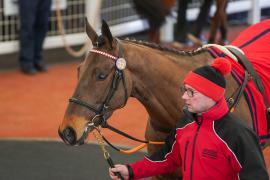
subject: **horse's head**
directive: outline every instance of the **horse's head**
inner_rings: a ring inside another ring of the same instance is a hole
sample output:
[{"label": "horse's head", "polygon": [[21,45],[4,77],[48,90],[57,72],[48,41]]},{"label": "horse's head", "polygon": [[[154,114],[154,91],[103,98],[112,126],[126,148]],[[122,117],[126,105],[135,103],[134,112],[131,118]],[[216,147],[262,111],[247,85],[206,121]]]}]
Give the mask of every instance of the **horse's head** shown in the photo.
[{"label": "horse's head", "polygon": [[119,40],[113,37],[108,26],[105,21],[103,21],[102,28],[102,33],[99,37],[86,20],[86,30],[88,37],[92,40],[93,47],[87,55],[84,61],[78,66],[78,83],[73,96],[69,99],[69,104],[66,110],[64,118],[59,128],[59,134],[65,143],[72,145],[80,145],[84,143],[88,133],[98,126],[106,126],[106,120],[112,115],[113,111],[124,106],[131,92],[131,82],[129,74],[126,69],[126,62],[124,58],[124,51]]}]

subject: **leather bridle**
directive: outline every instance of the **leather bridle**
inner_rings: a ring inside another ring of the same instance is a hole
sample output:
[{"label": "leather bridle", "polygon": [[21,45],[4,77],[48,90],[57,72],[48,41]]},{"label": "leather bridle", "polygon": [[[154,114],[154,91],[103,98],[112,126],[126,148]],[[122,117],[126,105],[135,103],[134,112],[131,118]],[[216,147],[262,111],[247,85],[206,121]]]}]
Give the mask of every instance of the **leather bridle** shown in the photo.
[{"label": "leather bridle", "polygon": [[[82,106],[95,113],[95,116],[89,121],[84,130],[83,134],[79,140],[78,139],[77,144],[82,144],[84,140],[87,136],[89,131],[100,126],[104,128],[116,129],[112,127],[107,123],[106,113],[107,115],[110,105],[109,105],[115,93],[118,89],[120,82],[122,82],[124,89],[125,94],[124,97],[124,102],[121,106],[120,108],[124,107],[126,104],[128,98],[128,94],[126,86],[124,71],[120,69],[115,65],[115,69],[109,91],[105,99],[101,105],[97,108],[84,101],[81,100],[74,97],[69,98],[69,102]],[[119,47],[119,53],[118,57],[112,55],[103,51],[101,51],[94,47],[94,48],[89,51],[109,58],[115,60],[116,63],[118,59],[123,57],[123,50],[118,41]]]},{"label": "leather bridle", "polygon": [[[102,135],[103,140],[110,146],[116,150],[123,153],[132,153],[146,146],[146,144],[152,144],[159,145],[164,144],[164,142],[160,142],[145,140],[141,140],[134,137],[110,125],[107,121],[106,115],[108,112],[110,102],[113,97],[115,93],[118,89],[120,82],[122,82],[124,89],[125,94],[124,97],[124,102],[120,108],[124,107],[126,105],[128,98],[128,94],[126,86],[125,77],[124,72],[125,66],[121,66],[121,62],[125,61],[124,62],[125,65],[126,62],[124,58],[124,53],[119,40],[116,39],[118,43],[119,53],[118,57],[112,55],[103,51],[101,51],[96,48],[89,51],[109,58],[115,60],[115,70],[111,85],[108,93],[105,99],[98,109],[88,103],[72,96],[69,100],[69,102],[82,106],[95,113],[95,115],[87,124],[82,135],[75,145],[83,144],[88,134],[91,130],[96,129],[100,133],[99,127],[106,128],[125,137],[133,140],[142,143],[142,144],[132,149],[128,150],[123,150],[118,148],[112,144]],[[96,47],[98,47],[99,43],[96,43]],[[116,109],[110,109],[112,111]]]}]

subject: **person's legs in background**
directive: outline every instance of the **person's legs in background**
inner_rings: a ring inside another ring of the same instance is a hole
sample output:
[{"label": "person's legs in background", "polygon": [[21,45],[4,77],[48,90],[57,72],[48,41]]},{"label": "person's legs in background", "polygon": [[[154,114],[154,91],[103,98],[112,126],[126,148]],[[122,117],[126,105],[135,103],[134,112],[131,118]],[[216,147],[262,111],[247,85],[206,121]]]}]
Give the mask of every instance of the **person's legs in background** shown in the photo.
[{"label": "person's legs in background", "polygon": [[19,36],[20,42],[20,50],[19,59],[20,67],[23,72],[27,74],[34,74],[37,72],[34,66],[33,60],[34,56],[34,33],[33,29],[36,16],[35,17],[36,11],[36,9],[37,1],[20,0],[19,3],[20,26],[20,32]]},{"label": "person's legs in background", "polygon": [[227,30],[228,26],[227,17],[226,10],[228,3],[228,1],[226,1],[223,6],[224,10],[222,11],[221,20],[220,29],[219,27],[220,31],[220,40],[218,42],[219,44],[224,45],[228,45],[229,43],[227,39]]},{"label": "person's legs in background", "polygon": [[36,20],[34,26],[34,67],[39,71],[47,71],[47,67],[44,62],[42,58],[42,53],[43,45],[48,29],[48,24],[50,15],[51,1],[52,0],[34,0],[38,2],[37,7],[36,16]]},{"label": "person's legs in background", "polygon": [[213,3],[213,0],[204,0],[204,1],[201,7],[200,6],[200,11],[198,16],[196,20],[193,25],[192,30],[193,28],[192,33],[194,36],[202,41],[203,39],[201,38],[202,34],[203,27],[204,27],[207,22],[207,18],[208,20],[210,10]]},{"label": "person's legs in background", "polygon": [[187,8],[188,6],[188,1],[190,0],[178,0],[177,20],[176,26],[174,34],[174,40],[179,42],[182,43],[186,43],[187,39],[188,25],[186,17]]}]

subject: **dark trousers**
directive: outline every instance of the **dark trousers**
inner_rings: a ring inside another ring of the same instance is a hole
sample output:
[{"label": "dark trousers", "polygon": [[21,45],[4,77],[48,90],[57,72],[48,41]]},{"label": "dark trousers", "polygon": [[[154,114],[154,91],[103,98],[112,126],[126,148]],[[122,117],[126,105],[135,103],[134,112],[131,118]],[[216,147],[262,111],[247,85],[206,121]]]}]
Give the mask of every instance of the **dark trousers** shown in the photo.
[{"label": "dark trousers", "polygon": [[188,27],[187,19],[186,18],[186,14],[189,0],[178,0],[177,20],[176,27],[174,34],[174,39],[177,41],[184,43],[186,42]]},{"label": "dark trousers", "polygon": [[43,43],[47,33],[48,29],[48,23],[50,14],[51,0],[18,0],[19,5],[20,25],[20,36],[19,34],[20,42],[20,51],[19,60],[21,66],[28,66],[30,67],[41,62],[42,60],[42,51]]},{"label": "dark trousers", "polygon": [[211,6],[213,2],[213,0],[204,0],[202,5],[200,8],[200,12],[193,26],[192,30],[190,29],[186,16],[189,0],[179,0],[178,3],[178,11],[177,22],[175,31],[174,36],[176,41],[182,42],[185,43],[187,39],[187,33],[192,33],[197,37],[199,37],[202,31],[204,25],[206,24],[210,9]]},{"label": "dark trousers", "polygon": [[204,2],[200,8],[200,11],[197,19],[193,25],[192,31],[193,33],[193,35],[197,36],[195,37],[200,37],[201,34],[204,26],[206,25],[208,17],[209,17],[209,14],[212,3],[213,5],[213,0],[204,0]]}]

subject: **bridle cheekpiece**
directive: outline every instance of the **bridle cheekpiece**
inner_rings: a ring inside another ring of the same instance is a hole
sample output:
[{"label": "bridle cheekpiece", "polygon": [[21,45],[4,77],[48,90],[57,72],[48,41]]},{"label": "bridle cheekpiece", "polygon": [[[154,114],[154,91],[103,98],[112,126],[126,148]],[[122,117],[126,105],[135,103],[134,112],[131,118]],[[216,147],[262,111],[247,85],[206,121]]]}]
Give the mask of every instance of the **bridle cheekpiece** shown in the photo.
[{"label": "bridle cheekpiece", "polygon": [[108,126],[107,119],[105,116],[107,113],[109,108],[109,104],[112,98],[117,90],[120,83],[121,82],[122,82],[124,89],[125,92],[124,103],[120,108],[124,107],[126,103],[128,98],[126,85],[125,80],[124,71],[123,71],[126,67],[126,61],[123,57],[123,50],[119,43],[119,57],[117,57],[106,52],[99,50],[95,48],[91,49],[90,52],[95,53],[108,58],[115,60],[115,70],[111,85],[108,93],[105,99],[101,105],[97,108],[84,101],[81,100],[74,97],[70,97],[69,101],[78,105],[82,106],[95,113],[95,115],[87,124],[81,137],[78,141],[77,144],[82,144],[84,140],[87,136],[90,130],[98,128],[100,126],[103,128],[110,128],[108,129],[114,128],[109,125]]}]

